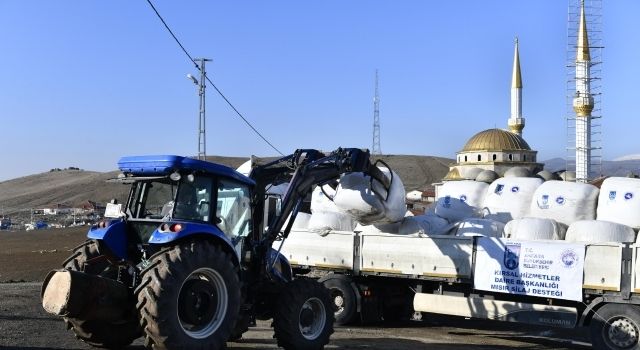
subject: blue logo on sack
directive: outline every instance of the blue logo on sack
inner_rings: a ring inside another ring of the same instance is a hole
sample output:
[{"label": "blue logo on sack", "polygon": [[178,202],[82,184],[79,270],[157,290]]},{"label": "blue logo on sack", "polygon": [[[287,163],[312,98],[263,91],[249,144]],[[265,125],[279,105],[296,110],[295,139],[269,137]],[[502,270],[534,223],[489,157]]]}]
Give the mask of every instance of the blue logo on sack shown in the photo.
[{"label": "blue logo on sack", "polygon": [[449,208],[451,205],[451,197],[449,196],[445,196],[442,205],[445,208]]},{"label": "blue logo on sack", "polygon": [[460,201],[464,203],[465,201],[466,203],[467,197],[466,195],[465,195],[461,195],[460,197]]},{"label": "blue logo on sack", "polygon": [[564,197],[560,196],[556,198],[556,203],[560,205],[564,205],[565,201]]},{"label": "blue logo on sack", "polygon": [[616,197],[616,191],[610,191],[609,194],[609,198],[610,200],[614,200]]},{"label": "blue logo on sack", "polygon": [[633,193],[627,192],[629,193],[625,193],[625,197],[624,195],[625,200],[629,200],[633,198]]},{"label": "blue logo on sack", "polygon": [[520,249],[521,247],[519,243],[507,243],[505,247],[504,255],[503,259],[504,265],[507,269],[512,270],[516,269],[519,265]]},{"label": "blue logo on sack", "polygon": [[547,205],[548,205],[549,196],[547,195],[542,195],[542,204],[546,206]]},{"label": "blue logo on sack", "polygon": [[519,187],[517,186],[515,186],[511,188],[511,192],[516,193],[520,192],[519,191]]},{"label": "blue logo on sack", "polygon": [[499,184],[496,186],[495,193],[497,194],[501,194],[504,188],[504,185],[503,184]]}]

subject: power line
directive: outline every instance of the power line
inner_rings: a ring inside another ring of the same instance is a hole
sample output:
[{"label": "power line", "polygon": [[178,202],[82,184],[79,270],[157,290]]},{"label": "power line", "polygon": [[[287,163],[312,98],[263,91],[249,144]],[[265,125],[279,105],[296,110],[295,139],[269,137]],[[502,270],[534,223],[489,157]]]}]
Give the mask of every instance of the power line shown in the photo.
[{"label": "power line", "polygon": [[[265,142],[272,148],[281,155],[284,156],[284,154],[263,136],[240,112],[211,80],[205,73],[205,78],[212,86],[215,90],[232,109],[244,122],[251,129]],[[193,57],[192,57],[173,32],[150,0],[146,0],[164,26],[184,53],[200,72],[202,70],[201,68],[197,63]]]}]

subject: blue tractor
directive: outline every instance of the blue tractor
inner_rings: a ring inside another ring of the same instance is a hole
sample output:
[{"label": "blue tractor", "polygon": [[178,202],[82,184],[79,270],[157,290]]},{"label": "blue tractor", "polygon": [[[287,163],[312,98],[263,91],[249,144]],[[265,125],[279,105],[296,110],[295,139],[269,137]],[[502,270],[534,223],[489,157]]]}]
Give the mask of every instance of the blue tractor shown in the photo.
[{"label": "blue tractor", "polygon": [[[315,150],[298,150],[292,154],[264,165],[254,167],[248,177],[222,165],[178,156],[153,156],[123,157],[118,164],[122,173],[115,181],[131,185],[127,203],[107,208],[111,217],[90,228],[87,241],[75,249],[59,270],[51,271],[43,283],[41,296],[44,309],[62,318],[79,339],[98,347],[117,348],[126,346],[139,337],[144,337],[146,347],[157,349],[222,349],[227,341],[237,340],[258,319],[273,319],[274,336],[284,349],[323,349],[333,332],[334,310],[328,291],[317,281],[294,275],[286,258],[272,248],[277,240],[285,241],[298,212],[314,186],[331,182],[347,172],[364,172],[388,186],[388,179],[369,161],[369,151],[357,149],[339,149],[328,154]],[[289,182],[286,194],[275,202],[269,198],[268,188]]]}]

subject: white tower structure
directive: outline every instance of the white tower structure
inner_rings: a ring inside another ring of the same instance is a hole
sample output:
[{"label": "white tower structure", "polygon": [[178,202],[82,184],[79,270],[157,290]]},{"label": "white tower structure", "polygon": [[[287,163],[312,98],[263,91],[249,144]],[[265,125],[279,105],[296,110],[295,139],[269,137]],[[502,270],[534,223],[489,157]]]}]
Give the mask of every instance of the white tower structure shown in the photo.
[{"label": "white tower structure", "polygon": [[511,90],[511,112],[510,117],[508,120],[508,126],[510,131],[522,137],[522,131],[525,126],[525,118],[522,117],[522,83],[520,66],[519,55],[519,45],[517,37],[515,40],[515,46],[513,66]]},{"label": "white tower structure", "polygon": [[587,182],[591,174],[591,138],[592,134],[591,125],[591,116],[594,106],[594,101],[591,91],[590,83],[591,79],[590,71],[591,65],[591,61],[584,5],[584,0],[581,5],[578,33],[575,66],[575,94],[573,100],[573,108],[576,114],[575,137],[576,144],[575,157],[576,181],[581,182]]}]

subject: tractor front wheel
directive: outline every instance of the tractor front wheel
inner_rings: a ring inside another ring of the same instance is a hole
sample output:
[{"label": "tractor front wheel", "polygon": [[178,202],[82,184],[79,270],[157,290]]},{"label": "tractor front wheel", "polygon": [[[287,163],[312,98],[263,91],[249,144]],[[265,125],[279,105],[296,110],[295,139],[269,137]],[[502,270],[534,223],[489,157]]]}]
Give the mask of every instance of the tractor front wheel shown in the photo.
[{"label": "tractor front wheel", "polygon": [[278,300],[273,318],[274,336],[277,340],[278,345],[287,350],[301,349],[316,350],[323,349],[329,341],[330,336],[333,332],[334,315],[333,304],[328,290],[320,283],[307,279],[298,279],[286,284]]},{"label": "tractor front wheel", "polygon": [[192,240],[162,250],[150,258],[150,264],[142,273],[141,283],[136,292],[138,299],[137,307],[141,317],[141,322],[145,335],[145,343],[147,347],[162,349],[178,348],[193,349],[222,349],[232,333],[238,317],[240,304],[240,286],[237,267],[232,263],[232,256],[213,243],[202,240]]}]

